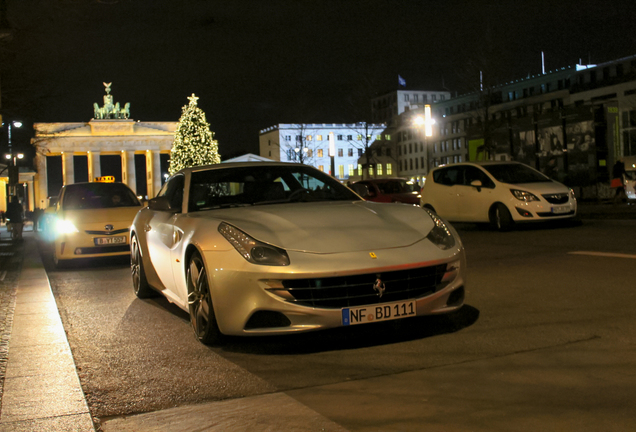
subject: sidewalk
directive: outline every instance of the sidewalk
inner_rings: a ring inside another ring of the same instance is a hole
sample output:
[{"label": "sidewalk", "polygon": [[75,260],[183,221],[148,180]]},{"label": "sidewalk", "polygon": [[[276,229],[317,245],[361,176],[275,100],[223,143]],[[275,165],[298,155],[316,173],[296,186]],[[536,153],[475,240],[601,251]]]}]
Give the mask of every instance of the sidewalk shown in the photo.
[{"label": "sidewalk", "polygon": [[[24,241],[17,243],[11,242],[5,226],[0,224],[0,393],[2,403],[0,413],[0,432],[16,431],[83,432],[94,432],[95,430],[79,380],[69,345],[38,249],[38,243],[31,226],[25,227]],[[636,205],[581,202],[579,206],[579,214],[582,220],[599,219],[636,220]]]},{"label": "sidewalk", "polygon": [[0,241],[2,258],[10,258],[10,262],[5,261],[0,275],[2,291],[10,294],[2,300],[10,299],[4,323],[4,332],[8,337],[3,337],[0,355],[4,357],[0,363],[7,366],[2,372],[3,386],[0,416],[0,431],[12,431],[91,432],[95,430],[80,384],[71,352],[55,301],[49,285],[49,281],[37,249],[37,241],[30,226],[25,227],[24,240],[17,244],[10,242],[6,229],[3,225],[0,229]]}]

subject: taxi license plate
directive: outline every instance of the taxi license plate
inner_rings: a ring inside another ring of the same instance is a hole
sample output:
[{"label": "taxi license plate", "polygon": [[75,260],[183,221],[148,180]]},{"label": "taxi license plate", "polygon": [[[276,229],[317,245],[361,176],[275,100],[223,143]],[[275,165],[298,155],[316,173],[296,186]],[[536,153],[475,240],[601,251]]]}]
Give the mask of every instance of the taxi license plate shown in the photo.
[{"label": "taxi license plate", "polygon": [[346,308],[342,309],[342,322],[343,326],[398,319],[416,315],[416,304],[414,300],[409,301],[389,303],[351,308]]},{"label": "taxi license plate", "polygon": [[553,206],[552,209],[552,213],[555,214],[559,214],[566,213],[570,210],[569,207],[564,205],[565,206]]},{"label": "taxi license plate", "polygon": [[126,236],[116,236],[114,237],[107,237],[95,238],[94,241],[95,245],[121,244],[125,244],[126,242]]}]

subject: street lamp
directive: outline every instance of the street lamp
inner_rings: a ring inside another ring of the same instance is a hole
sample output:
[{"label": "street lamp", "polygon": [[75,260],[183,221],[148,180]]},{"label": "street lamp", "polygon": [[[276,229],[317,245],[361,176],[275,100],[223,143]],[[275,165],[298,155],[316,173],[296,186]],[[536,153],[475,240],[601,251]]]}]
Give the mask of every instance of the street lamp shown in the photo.
[{"label": "street lamp", "polygon": [[427,176],[430,169],[430,151],[429,151],[427,138],[433,136],[433,130],[432,128],[436,121],[432,118],[431,105],[425,105],[424,110],[424,116],[419,115],[414,118],[413,123],[416,127],[420,128],[424,127],[424,133],[425,145],[427,161]]}]

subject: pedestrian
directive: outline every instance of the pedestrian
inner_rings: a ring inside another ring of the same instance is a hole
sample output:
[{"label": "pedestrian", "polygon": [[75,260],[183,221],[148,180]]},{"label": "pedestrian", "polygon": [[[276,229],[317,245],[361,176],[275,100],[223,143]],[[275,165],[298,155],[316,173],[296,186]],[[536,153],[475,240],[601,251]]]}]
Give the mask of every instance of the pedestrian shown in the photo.
[{"label": "pedestrian", "polygon": [[24,220],[23,208],[22,207],[17,196],[12,196],[6,212],[7,224],[8,229],[12,232],[12,239],[17,240],[22,238],[22,232]]},{"label": "pedestrian", "polygon": [[626,200],[625,187],[624,179],[625,171],[625,165],[623,159],[618,159],[614,165],[612,171],[612,178],[611,182],[610,187],[615,189],[615,193],[613,201],[614,204],[617,204]]}]

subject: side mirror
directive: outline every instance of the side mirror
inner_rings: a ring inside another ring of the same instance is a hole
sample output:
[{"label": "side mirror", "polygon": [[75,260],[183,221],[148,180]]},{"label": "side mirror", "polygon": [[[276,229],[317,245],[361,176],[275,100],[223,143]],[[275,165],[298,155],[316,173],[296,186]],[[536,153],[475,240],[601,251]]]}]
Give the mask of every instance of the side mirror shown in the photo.
[{"label": "side mirror", "polygon": [[479,192],[483,186],[481,180],[475,180],[470,183],[471,186],[476,188]]},{"label": "side mirror", "polygon": [[150,199],[148,202],[149,209],[159,211],[171,211],[173,210],[170,205],[169,199],[165,196],[161,196]]},{"label": "side mirror", "polygon": [[369,190],[367,186],[367,185],[357,183],[352,185],[350,187],[353,191],[359,195],[364,198],[368,196],[369,196]]}]

